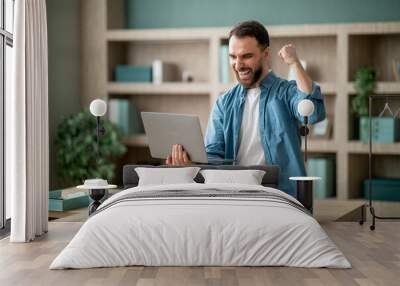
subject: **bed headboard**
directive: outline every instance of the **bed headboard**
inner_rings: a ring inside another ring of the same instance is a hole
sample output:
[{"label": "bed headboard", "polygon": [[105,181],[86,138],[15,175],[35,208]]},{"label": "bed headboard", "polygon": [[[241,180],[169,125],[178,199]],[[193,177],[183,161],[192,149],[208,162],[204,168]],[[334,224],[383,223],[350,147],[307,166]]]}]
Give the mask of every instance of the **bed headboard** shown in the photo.
[{"label": "bed headboard", "polygon": [[[203,169],[210,169],[233,170],[243,170],[254,169],[267,171],[262,180],[262,185],[268,187],[278,188],[279,177],[280,169],[278,165],[264,166],[261,165],[247,166],[221,165],[192,165]],[[139,177],[135,171],[136,166],[137,167],[161,168],[159,167],[167,168],[179,168],[183,166],[171,166],[163,165],[159,166],[145,165],[124,165],[123,170],[123,181],[124,189],[138,186]],[[200,173],[198,173],[194,180],[198,183],[204,183],[204,179]]]}]

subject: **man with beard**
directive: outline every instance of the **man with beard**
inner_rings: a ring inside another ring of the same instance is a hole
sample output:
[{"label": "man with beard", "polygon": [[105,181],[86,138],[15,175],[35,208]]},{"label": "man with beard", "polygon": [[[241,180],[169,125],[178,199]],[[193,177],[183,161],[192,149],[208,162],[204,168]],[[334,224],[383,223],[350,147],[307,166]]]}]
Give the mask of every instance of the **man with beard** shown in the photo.
[{"label": "man with beard", "polygon": [[[263,25],[255,21],[248,21],[237,24],[229,33],[229,52],[230,62],[239,83],[217,99],[210,116],[206,133],[205,142],[206,151],[209,158],[230,159],[235,160],[237,165],[279,165],[281,169],[279,188],[291,195],[295,195],[295,183],[289,180],[289,176],[305,176],[306,172],[301,152],[301,141],[299,131],[299,125],[304,119],[297,111],[298,103],[304,99],[309,99],[314,103],[315,111],[309,118],[309,123],[313,124],[325,118],[325,110],[324,103],[319,86],[312,81],[301,65],[294,46],[290,44],[283,46],[277,55],[296,72],[296,81],[287,81],[276,76],[268,66],[269,52],[269,34]],[[176,144],[172,148],[172,153],[166,160],[167,165],[187,165],[192,163],[181,145]]]}]

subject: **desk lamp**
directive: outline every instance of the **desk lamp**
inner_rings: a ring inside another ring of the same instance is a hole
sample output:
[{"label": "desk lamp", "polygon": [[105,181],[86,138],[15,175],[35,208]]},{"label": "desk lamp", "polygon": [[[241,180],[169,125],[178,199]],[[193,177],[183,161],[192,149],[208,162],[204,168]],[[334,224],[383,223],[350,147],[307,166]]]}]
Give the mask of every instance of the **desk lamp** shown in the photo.
[{"label": "desk lamp", "polygon": [[[313,181],[322,179],[318,177],[312,177],[306,176],[304,177],[289,177],[290,180],[296,181],[297,187],[297,193],[296,198],[309,210],[312,215],[313,211]],[[307,136],[309,132],[308,125],[308,119],[314,112],[314,105],[312,101],[307,99],[303,99],[298,105],[298,111],[301,116],[304,117],[304,123],[300,129],[300,134],[305,137],[305,163],[307,163]]]},{"label": "desk lamp", "polygon": [[307,136],[309,132],[308,123],[308,117],[312,115],[314,112],[314,105],[312,101],[307,99],[303,99],[298,105],[298,111],[301,116],[304,117],[304,125],[301,126],[300,131],[301,136],[305,136],[305,162],[307,162]]},{"label": "desk lamp", "polygon": [[96,117],[97,124],[96,128],[97,144],[97,161],[98,163],[99,155],[99,137],[105,133],[105,129],[101,125],[100,117],[104,116],[107,110],[107,106],[105,101],[100,99],[96,99],[91,102],[90,107],[90,111],[92,115]]}]

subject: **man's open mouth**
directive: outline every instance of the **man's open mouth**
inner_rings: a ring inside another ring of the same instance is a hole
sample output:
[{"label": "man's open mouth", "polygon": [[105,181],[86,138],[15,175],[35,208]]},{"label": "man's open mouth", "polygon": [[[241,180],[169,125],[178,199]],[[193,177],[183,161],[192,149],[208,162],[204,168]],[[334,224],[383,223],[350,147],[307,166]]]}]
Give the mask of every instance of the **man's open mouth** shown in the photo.
[{"label": "man's open mouth", "polygon": [[239,78],[242,80],[247,80],[251,78],[252,72],[251,74],[251,69],[245,69],[247,70],[242,70],[238,71]]}]

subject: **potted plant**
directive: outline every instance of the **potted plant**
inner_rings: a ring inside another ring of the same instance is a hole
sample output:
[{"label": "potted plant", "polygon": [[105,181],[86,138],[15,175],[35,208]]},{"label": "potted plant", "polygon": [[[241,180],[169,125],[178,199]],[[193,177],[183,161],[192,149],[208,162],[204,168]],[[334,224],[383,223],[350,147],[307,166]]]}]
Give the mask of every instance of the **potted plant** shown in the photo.
[{"label": "potted plant", "polygon": [[121,134],[116,126],[107,119],[102,119],[102,124],[105,130],[99,141],[99,158],[97,158],[96,125],[95,119],[88,110],[84,110],[79,113],[66,118],[62,121],[58,128],[55,143],[58,151],[57,156],[59,175],[70,184],[81,184],[85,179],[92,178],[101,178],[111,181],[114,174],[115,165],[113,161],[118,157],[122,156],[126,151],[126,147],[121,143]]},{"label": "potted plant", "polygon": [[358,69],[355,74],[355,87],[357,95],[352,99],[351,104],[351,108],[352,112],[359,120],[359,124],[360,138],[365,138],[365,136],[368,136],[368,117],[369,97],[373,92],[375,88],[376,78],[376,72],[374,68],[368,67]]}]

